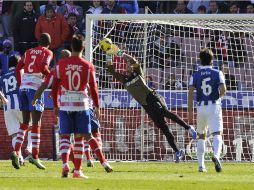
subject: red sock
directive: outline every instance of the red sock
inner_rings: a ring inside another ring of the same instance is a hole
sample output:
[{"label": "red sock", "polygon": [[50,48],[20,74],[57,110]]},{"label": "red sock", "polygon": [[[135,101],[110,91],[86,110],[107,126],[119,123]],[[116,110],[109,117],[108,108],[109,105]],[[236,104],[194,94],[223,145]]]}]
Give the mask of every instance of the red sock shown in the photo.
[{"label": "red sock", "polygon": [[68,135],[62,135],[61,137],[60,144],[60,148],[61,156],[63,164],[68,163],[69,159],[70,151],[70,136]]},{"label": "red sock", "polygon": [[84,144],[84,152],[86,156],[87,160],[92,160],[91,151],[90,152],[90,147],[87,141],[85,141]]},{"label": "red sock", "polygon": [[96,132],[92,133],[92,135],[97,141],[99,145],[100,149],[102,149],[102,144],[101,133],[99,132]]},{"label": "red sock", "polygon": [[40,138],[40,126],[38,125],[32,125],[31,135],[32,145],[32,154],[33,158],[37,159],[39,158],[39,154]]},{"label": "red sock", "polygon": [[29,126],[26,124],[22,124],[24,123],[20,124],[20,127],[17,134],[16,139],[15,147],[14,151],[15,150],[17,155],[19,155],[22,145],[23,144],[25,135],[27,130]]},{"label": "red sock", "polygon": [[74,162],[75,170],[80,170],[81,168],[82,161],[83,155],[84,144],[83,139],[82,137],[78,138],[75,138],[74,149]]},{"label": "red sock", "polygon": [[74,149],[73,151],[74,148],[72,144],[70,144],[70,150],[69,161],[70,159],[73,163],[74,165]]},{"label": "red sock", "polygon": [[105,162],[106,162],[106,160],[103,154],[101,148],[100,150],[99,145],[95,138],[92,138],[88,141],[91,148],[98,158],[101,164]]}]

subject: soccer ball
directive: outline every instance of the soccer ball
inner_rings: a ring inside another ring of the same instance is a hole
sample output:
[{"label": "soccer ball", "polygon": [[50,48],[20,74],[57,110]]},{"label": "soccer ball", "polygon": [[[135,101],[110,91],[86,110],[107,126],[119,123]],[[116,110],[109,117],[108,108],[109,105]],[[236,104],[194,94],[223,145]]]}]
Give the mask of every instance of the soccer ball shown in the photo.
[{"label": "soccer ball", "polygon": [[106,52],[110,50],[112,46],[112,42],[111,39],[107,38],[105,38],[99,42],[99,46],[101,50]]}]

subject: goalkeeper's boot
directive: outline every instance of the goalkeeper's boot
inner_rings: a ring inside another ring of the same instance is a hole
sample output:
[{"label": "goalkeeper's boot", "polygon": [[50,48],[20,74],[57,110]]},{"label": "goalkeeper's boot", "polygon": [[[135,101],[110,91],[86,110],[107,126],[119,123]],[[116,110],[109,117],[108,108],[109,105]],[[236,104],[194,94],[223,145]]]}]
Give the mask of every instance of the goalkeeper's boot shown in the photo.
[{"label": "goalkeeper's boot", "polygon": [[193,140],[197,139],[197,132],[193,126],[190,126],[190,129],[188,130],[192,137],[192,139],[195,139]]},{"label": "goalkeeper's boot", "polygon": [[175,157],[176,155],[176,161],[174,162],[179,163],[180,162],[184,155],[184,150],[180,149],[180,150],[176,152]]},{"label": "goalkeeper's boot", "polygon": [[20,169],[20,166],[19,157],[16,153],[16,151],[13,151],[11,154],[11,158],[13,167],[16,169]]},{"label": "goalkeeper's boot", "polygon": [[216,173],[217,172],[221,172],[222,171],[222,167],[220,162],[218,158],[214,157],[212,157],[212,161],[214,162],[215,166]]},{"label": "goalkeeper's boot", "polygon": [[107,173],[109,173],[113,172],[113,168],[110,166],[108,162],[104,162],[103,164],[102,162],[102,165]]},{"label": "goalkeeper's boot", "polygon": [[41,163],[40,159],[36,159],[32,157],[30,157],[29,160],[30,163],[35,165],[36,167],[40,169],[44,170],[47,168]]},{"label": "goalkeeper's boot", "polygon": [[201,166],[200,166],[198,171],[201,172],[207,173],[205,172],[207,172],[206,168],[205,168]]},{"label": "goalkeeper's boot", "polygon": [[88,176],[85,176],[81,170],[74,170],[73,177],[74,178],[88,179]]},{"label": "goalkeeper's boot", "polygon": [[70,168],[68,164],[64,164],[62,171],[62,176],[63,178],[67,178],[68,176],[68,174],[70,170]]},{"label": "goalkeeper's boot", "polygon": [[94,164],[92,160],[87,160],[87,167],[94,167]]}]

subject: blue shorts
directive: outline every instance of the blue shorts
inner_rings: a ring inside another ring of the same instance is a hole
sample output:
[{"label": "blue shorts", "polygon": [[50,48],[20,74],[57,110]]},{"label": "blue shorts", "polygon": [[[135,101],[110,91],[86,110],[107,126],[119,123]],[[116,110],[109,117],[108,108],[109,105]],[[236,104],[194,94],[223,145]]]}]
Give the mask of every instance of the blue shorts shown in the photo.
[{"label": "blue shorts", "polygon": [[72,111],[61,111],[60,109],[59,113],[60,129],[60,134],[72,134],[70,133],[79,134],[90,134],[91,132],[90,116],[90,112],[89,110],[83,111],[76,111],[78,112]]},{"label": "blue shorts", "polygon": [[91,123],[91,131],[95,130],[96,129],[100,128],[100,125],[99,120],[94,117],[94,113],[93,109],[88,110],[90,111]]},{"label": "blue shorts", "polygon": [[35,106],[32,105],[32,101],[34,98],[34,97],[36,90],[30,89],[20,89],[19,95],[20,101],[20,110],[23,111],[35,111],[43,112],[44,110],[44,99],[42,95],[37,101]]}]

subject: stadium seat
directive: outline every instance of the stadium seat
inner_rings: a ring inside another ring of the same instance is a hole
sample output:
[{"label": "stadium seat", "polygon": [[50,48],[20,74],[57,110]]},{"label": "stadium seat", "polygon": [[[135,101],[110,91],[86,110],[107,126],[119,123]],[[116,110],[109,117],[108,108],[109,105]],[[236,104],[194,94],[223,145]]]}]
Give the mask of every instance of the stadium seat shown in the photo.
[{"label": "stadium seat", "polygon": [[153,83],[155,87],[155,89],[158,89],[159,87],[160,82],[160,78],[161,70],[156,68],[147,68],[146,71],[146,76],[151,76],[153,81]]}]

